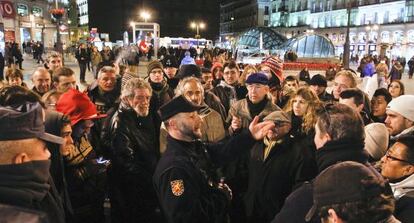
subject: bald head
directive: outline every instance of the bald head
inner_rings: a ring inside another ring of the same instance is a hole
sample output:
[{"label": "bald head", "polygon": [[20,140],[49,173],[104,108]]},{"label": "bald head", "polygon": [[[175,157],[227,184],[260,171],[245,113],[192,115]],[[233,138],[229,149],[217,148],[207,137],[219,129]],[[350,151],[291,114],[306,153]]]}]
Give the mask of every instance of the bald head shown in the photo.
[{"label": "bald head", "polygon": [[32,76],[32,81],[34,86],[37,90],[39,93],[43,94],[49,91],[50,90],[51,82],[51,76],[47,69],[40,67],[35,70]]}]

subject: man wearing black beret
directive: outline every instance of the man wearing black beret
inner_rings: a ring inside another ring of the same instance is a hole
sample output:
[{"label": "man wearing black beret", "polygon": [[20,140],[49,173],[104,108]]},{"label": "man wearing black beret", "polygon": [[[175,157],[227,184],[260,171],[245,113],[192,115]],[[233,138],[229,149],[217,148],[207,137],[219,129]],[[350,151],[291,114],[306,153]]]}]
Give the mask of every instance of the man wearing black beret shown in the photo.
[{"label": "man wearing black beret", "polygon": [[273,128],[274,124],[271,122],[258,123],[258,116],[254,119],[247,130],[242,131],[239,135],[228,140],[213,144],[206,144],[199,141],[201,134],[201,119],[197,113],[200,107],[188,101],[182,96],[178,96],[165,105],[160,108],[159,113],[162,120],[165,124],[168,132],[166,151],[160,160],[155,171],[153,178],[154,187],[160,202],[162,210],[168,222],[173,223],[178,222],[182,223],[191,222],[207,223],[212,222],[224,222],[227,214],[227,207],[231,198],[231,191],[225,183],[221,182],[214,176],[214,165],[221,165],[230,160],[234,155],[251,148],[257,140],[263,139],[269,129]]}]

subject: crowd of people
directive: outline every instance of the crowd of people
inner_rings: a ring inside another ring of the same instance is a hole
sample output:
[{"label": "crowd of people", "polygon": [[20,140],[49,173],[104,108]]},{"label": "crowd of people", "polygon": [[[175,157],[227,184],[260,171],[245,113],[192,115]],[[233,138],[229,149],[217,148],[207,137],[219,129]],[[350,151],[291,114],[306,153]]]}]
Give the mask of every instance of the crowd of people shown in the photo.
[{"label": "crowd of people", "polygon": [[[4,219],[13,219],[20,215],[42,222],[168,222],[265,223],[308,222],[387,223],[414,222],[414,95],[404,95],[404,84],[397,78],[389,81],[388,66],[380,62],[372,69],[362,90],[357,87],[359,75],[354,70],[330,68],[325,74],[310,75],[307,70],[297,76],[287,75],[283,69],[283,60],[276,56],[265,57],[259,65],[241,66],[229,58],[227,51],[218,49],[203,52],[204,64],[197,64],[192,51],[168,50],[161,57],[148,63],[145,78],[138,76],[139,54],[139,49],[129,48],[126,54],[117,54],[106,48],[102,52],[81,43],[76,53],[80,68],[79,74],[64,66],[60,53],[48,53],[44,66],[36,68],[31,78],[34,88],[30,89],[24,84],[21,70],[17,68],[6,69],[5,80],[0,89],[0,209]],[[76,81],[84,82],[86,70],[89,62],[96,78],[82,93]],[[328,82],[333,84],[328,93]]]}]

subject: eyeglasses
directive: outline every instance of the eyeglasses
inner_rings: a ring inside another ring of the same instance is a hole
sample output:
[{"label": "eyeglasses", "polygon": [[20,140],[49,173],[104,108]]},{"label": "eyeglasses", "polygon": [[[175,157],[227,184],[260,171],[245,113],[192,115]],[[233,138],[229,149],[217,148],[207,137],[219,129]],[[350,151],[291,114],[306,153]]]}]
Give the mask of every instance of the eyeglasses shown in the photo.
[{"label": "eyeglasses", "polygon": [[414,163],[409,161],[398,158],[391,155],[390,154],[388,150],[385,155],[385,156],[387,160],[398,161],[410,164],[410,165],[414,165]]}]

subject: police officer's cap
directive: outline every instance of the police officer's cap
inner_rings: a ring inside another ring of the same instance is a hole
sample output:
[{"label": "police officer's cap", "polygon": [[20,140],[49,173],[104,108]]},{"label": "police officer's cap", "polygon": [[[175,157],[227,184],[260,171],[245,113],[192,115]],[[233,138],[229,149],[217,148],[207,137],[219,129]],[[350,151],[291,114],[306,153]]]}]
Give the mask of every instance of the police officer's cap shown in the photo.
[{"label": "police officer's cap", "polygon": [[170,118],[179,113],[187,113],[191,112],[198,111],[202,106],[197,105],[187,100],[184,96],[181,95],[173,99],[166,104],[161,107],[158,111],[158,113],[160,116],[162,121],[168,120]]}]

